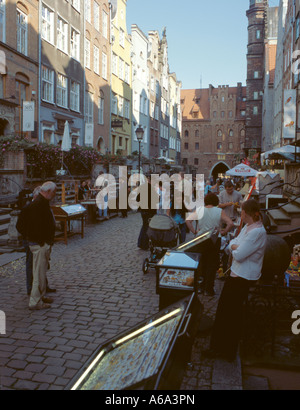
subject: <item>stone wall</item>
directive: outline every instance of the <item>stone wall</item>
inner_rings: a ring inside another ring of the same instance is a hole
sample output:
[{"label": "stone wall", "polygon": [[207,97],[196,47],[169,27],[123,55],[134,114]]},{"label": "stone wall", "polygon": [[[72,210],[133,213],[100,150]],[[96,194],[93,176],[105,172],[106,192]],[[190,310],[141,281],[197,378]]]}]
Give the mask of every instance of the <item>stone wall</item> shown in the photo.
[{"label": "stone wall", "polygon": [[5,205],[7,199],[7,203],[11,203],[14,197],[17,197],[19,193],[24,187],[26,180],[26,158],[25,154],[22,150],[21,152],[8,152],[4,154],[4,159],[2,168],[0,170],[0,203]]}]

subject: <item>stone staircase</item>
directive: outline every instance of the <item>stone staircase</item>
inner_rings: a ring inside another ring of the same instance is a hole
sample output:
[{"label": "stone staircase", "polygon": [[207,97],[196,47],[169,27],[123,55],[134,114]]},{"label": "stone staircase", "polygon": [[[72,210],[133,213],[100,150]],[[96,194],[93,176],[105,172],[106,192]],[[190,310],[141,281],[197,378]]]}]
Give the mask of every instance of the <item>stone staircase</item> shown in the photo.
[{"label": "stone staircase", "polygon": [[300,235],[300,198],[294,197],[290,197],[288,203],[281,205],[275,209],[270,209],[265,211],[265,214],[268,218],[268,225],[267,229],[270,234],[278,234],[284,238],[290,235],[296,237]]}]

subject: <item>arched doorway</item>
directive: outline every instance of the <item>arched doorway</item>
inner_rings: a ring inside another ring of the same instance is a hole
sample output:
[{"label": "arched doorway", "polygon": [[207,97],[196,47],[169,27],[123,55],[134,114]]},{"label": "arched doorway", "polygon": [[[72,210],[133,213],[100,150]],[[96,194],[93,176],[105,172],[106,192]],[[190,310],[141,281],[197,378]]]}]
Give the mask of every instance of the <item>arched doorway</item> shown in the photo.
[{"label": "arched doorway", "polygon": [[223,162],[219,162],[213,167],[211,171],[211,175],[214,179],[215,182],[220,174],[225,174],[230,168],[227,164]]},{"label": "arched doorway", "polygon": [[100,137],[97,144],[97,149],[101,154],[105,154],[106,152],[104,139],[101,137]]},{"label": "arched doorway", "polygon": [[0,136],[4,136],[6,135],[8,130],[9,130],[9,123],[6,119],[0,118]]}]

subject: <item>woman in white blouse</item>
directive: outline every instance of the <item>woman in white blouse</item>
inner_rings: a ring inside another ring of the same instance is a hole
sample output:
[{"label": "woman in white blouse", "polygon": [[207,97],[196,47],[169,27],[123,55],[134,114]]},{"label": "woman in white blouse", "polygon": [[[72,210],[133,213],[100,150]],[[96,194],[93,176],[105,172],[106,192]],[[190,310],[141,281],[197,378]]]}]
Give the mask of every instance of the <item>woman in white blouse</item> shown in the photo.
[{"label": "woman in white blouse", "polygon": [[245,225],[238,237],[230,242],[229,246],[233,258],[230,275],[226,281],[219,302],[215,321],[211,339],[210,350],[203,353],[207,356],[213,357],[217,356],[231,361],[235,359],[238,347],[242,324],[243,312],[243,305],[248,296],[249,290],[261,276],[261,272],[263,263],[267,238],[267,234],[261,221],[261,217],[259,205],[255,200],[248,200],[242,204],[241,218]]}]

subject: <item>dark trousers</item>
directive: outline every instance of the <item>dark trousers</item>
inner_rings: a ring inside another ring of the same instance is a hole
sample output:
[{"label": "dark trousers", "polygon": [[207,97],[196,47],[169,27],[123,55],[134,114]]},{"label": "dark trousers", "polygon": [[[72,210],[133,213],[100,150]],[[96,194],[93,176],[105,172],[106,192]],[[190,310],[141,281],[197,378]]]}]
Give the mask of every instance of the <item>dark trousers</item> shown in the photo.
[{"label": "dark trousers", "polygon": [[23,243],[24,249],[25,247],[26,257],[26,284],[27,294],[30,295],[32,287],[33,279],[33,272],[32,274],[33,268],[33,255],[29,247],[29,245],[28,241],[24,240]]},{"label": "dark trousers", "polygon": [[201,285],[202,290],[208,292],[214,292],[214,285],[216,274],[219,267],[219,262],[220,240],[218,239],[215,244],[210,238],[199,245],[196,246],[189,251],[201,254],[201,258],[200,262],[201,266],[201,274],[203,281]]},{"label": "dark trousers", "polygon": [[146,212],[141,212],[141,215],[143,223],[139,236],[138,241],[138,247],[144,250],[148,250],[149,248],[149,238],[147,234],[147,232],[149,225],[149,220],[151,216]]},{"label": "dark trousers", "polygon": [[236,356],[242,328],[243,312],[243,306],[248,296],[250,287],[254,285],[257,281],[251,281],[238,277],[228,277],[225,282],[223,290],[219,300],[216,316],[212,333],[210,347],[223,357],[232,361]]}]

